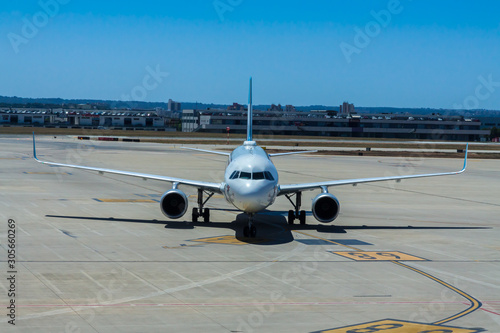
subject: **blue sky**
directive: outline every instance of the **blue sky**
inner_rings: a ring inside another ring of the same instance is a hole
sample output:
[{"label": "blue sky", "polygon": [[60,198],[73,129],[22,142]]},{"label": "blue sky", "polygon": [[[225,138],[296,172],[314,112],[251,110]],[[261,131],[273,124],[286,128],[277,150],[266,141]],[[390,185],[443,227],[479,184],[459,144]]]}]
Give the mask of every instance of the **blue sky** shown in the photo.
[{"label": "blue sky", "polygon": [[264,1],[259,0],[153,1],[128,2],[83,0],[25,0],[20,3],[7,1],[0,10],[0,95],[28,97],[48,97],[137,100],[160,101],[174,100],[213,103],[246,102],[248,78],[254,77],[254,101],[259,104],[336,105],[347,100],[359,106],[374,106],[500,109],[500,3],[489,1],[472,2],[411,0],[361,1]]}]

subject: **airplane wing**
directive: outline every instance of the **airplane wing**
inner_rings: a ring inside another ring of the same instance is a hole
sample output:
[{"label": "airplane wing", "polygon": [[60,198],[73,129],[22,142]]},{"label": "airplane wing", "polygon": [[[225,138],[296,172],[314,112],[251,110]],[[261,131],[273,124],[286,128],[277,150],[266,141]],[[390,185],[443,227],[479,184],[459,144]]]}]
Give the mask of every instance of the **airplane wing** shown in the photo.
[{"label": "airplane wing", "polygon": [[453,175],[460,174],[464,172],[467,167],[467,163],[468,145],[467,143],[463,168],[459,171],[439,173],[425,174],[413,175],[384,177],[366,178],[343,180],[337,180],[313,183],[296,184],[286,185],[281,185],[279,191],[278,196],[283,195],[299,192],[317,189],[326,188],[334,186],[349,185],[357,185],[357,184],[374,182],[395,180],[399,182],[400,180],[408,179],[430,177]]},{"label": "airplane wing", "polygon": [[184,185],[194,187],[216,193],[222,193],[222,183],[215,183],[199,181],[190,180],[172,177],[133,172],[123,171],[103,168],[99,168],[67,164],[57,163],[42,161],[37,158],[36,151],[35,140],[35,136],[33,133],[33,156],[36,161],[40,163],[53,166],[73,168],[78,169],[98,172],[100,174],[108,173],[113,174],[128,176],[141,178],[145,180],[155,180],[164,181],[179,185]]}]

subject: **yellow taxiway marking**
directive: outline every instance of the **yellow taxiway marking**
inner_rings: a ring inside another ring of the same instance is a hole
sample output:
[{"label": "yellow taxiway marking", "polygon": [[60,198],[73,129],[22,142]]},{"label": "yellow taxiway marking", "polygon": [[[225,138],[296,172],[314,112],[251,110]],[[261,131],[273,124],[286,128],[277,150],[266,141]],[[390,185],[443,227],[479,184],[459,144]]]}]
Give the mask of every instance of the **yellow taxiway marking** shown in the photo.
[{"label": "yellow taxiway marking", "polygon": [[264,242],[268,241],[266,239],[246,238],[244,238],[238,239],[233,236],[220,236],[218,237],[204,238],[192,240],[189,240],[195,242],[213,243],[220,244],[241,245],[255,244]]},{"label": "yellow taxiway marking", "polygon": [[157,203],[157,201],[150,199],[108,199],[94,198],[95,201],[107,203]]},{"label": "yellow taxiway marking", "polygon": [[331,252],[333,253],[353,260],[360,261],[426,261],[426,259],[414,256],[397,251],[342,251],[340,252]]},{"label": "yellow taxiway marking", "polygon": [[[456,314],[444,319],[437,321],[432,324],[437,325],[443,324],[467,315],[481,308],[482,303],[470,295],[446,282],[423,271],[393,259],[388,261],[405,268],[413,271],[426,277],[451,290],[462,296],[470,302],[470,306],[466,309]],[[314,238],[321,239],[336,245],[340,245],[355,250],[350,253],[363,252],[367,252],[350,246],[346,246],[336,242],[316,236],[304,232],[296,231],[295,232]],[[323,331],[326,332],[344,332],[342,331]],[[472,330],[462,332],[475,332],[477,331]],[[459,332],[461,331],[451,331],[451,333]],[[419,260],[424,260],[426,259],[419,258]],[[391,331],[393,333],[396,331]],[[364,260],[365,262],[368,260]]]},{"label": "yellow taxiway marking", "polygon": [[481,332],[481,330],[475,329],[469,329],[447,326],[443,326],[432,324],[416,323],[389,319],[384,320],[340,328],[325,331],[321,331],[321,333],[357,333],[373,332],[382,333],[386,332],[391,333],[425,333],[429,332],[444,333],[474,333]]},{"label": "yellow taxiway marking", "polygon": [[446,287],[460,295],[466,299],[471,303],[469,308],[459,313],[452,316],[439,321],[434,322],[434,324],[443,324],[453,320],[457,319],[477,310],[482,306],[482,303],[477,300],[473,297],[469,295],[461,290],[429,274],[415,268],[399,262],[394,261],[394,263],[398,265],[416,272]]}]

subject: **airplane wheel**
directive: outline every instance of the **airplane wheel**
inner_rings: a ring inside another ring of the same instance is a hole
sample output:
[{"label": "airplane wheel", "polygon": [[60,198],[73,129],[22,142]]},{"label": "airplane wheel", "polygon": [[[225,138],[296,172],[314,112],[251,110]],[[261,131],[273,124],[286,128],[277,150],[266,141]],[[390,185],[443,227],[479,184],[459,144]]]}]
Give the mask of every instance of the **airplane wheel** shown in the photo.
[{"label": "airplane wheel", "polygon": [[306,223],[306,213],[303,209],[301,212],[300,210],[299,220],[301,225],[305,225]]},{"label": "airplane wheel", "polygon": [[288,223],[289,225],[293,225],[294,223],[295,218],[295,214],[293,210],[289,210],[288,215]]},{"label": "airplane wheel", "polygon": [[257,233],[257,231],[256,227],[252,225],[250,228],[250,236],[251,238],[255,238]]},{"label": "airplane wheel", "polygon": [[198,210],[197,208],[193,208],[192,211],[192,222],[194,223],[198,221],[199,213],[198,215]]},{"label": "airplane wheel", "polygon": [[210,221],[210,211],[208,208],[204,210],[203,215],[204,221],[205,223],[209,223]]},{"label": "airplane wheel", "polygon": [[246,238],[250,237],[250,228],[247,226],[245,226],[243,230],[244,237],[248,237]]}]

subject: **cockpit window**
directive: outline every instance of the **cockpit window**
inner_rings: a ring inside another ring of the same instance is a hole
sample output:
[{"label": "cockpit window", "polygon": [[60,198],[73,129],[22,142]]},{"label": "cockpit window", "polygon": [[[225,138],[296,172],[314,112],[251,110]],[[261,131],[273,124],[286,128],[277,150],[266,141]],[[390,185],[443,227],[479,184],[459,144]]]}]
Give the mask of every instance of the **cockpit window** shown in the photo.
[{"label": "cockpit window", "polygon": [[265,177],[264,172],[257,172],[253,173],[252,179],[257,180],[261,180],[265,179]]},{"label": "cockpit window", "polygon": [[234,179],[255,180],[265,180],[274,181],[274,177],[272,175],[269,171],[260,172],[256,172],[252,173],[248,172],[234,171],[229,178],[229,179],[233,180]]},{"label": "cockpit window", "polygon": [[248,180],[252,179],[252,174],[248,172],[241,172],[239,178],[242,179]]}]

